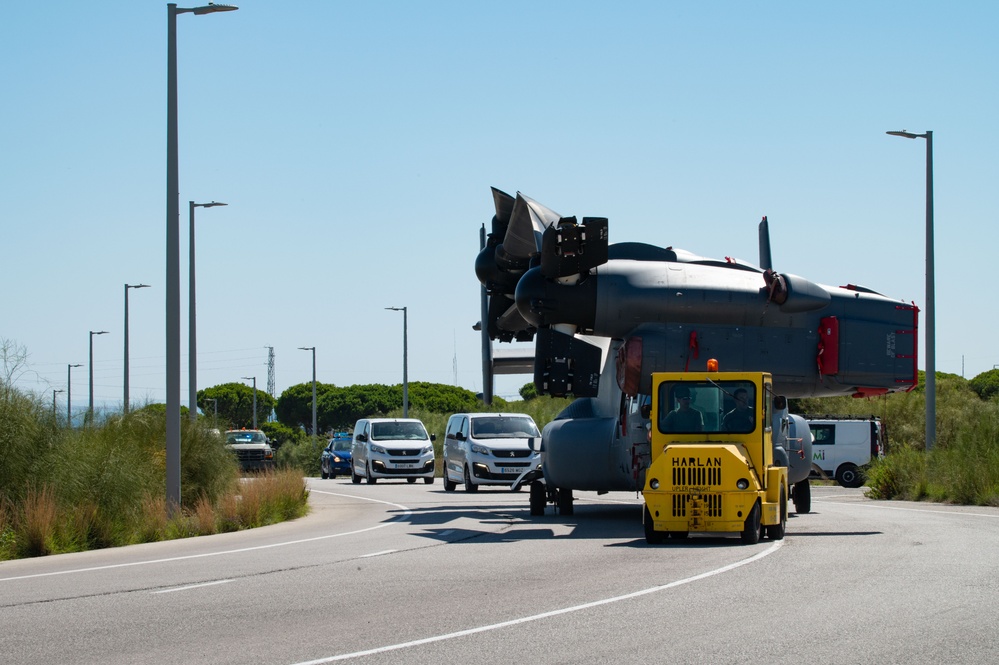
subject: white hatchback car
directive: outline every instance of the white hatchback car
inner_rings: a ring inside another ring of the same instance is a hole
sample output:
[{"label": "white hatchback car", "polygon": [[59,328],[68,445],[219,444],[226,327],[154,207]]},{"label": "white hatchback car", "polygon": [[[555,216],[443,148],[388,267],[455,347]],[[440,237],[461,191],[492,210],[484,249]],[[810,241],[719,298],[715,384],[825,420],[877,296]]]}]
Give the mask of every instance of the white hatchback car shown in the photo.
[{"label": "white hatchback car", "polygon": [[351,477],[354,484],[360,483],[363,478],[370,484],[376,483],[378,478],[406,479],[411,484],[421,477],[427,485],[434,483],[435,459],[433,443],[436,437],[428,434],[422,422],[416,419],[367,418],[358,420],[353,432]]},{"label": "white hatchback car", "polygon": [[511,486],[525,471],[539,467],[541,463],[540,454],[530,447],[530,440],[534,438],[540,440],[541,435],[533,419],[528,414],[506,413],[463,413],[452,415],[448,421],[442,453],[444,468],[443,478],[445,491],[453,491],[458,483],[463,483],[465,491],[476,491],[479,485],[500,485]]}]

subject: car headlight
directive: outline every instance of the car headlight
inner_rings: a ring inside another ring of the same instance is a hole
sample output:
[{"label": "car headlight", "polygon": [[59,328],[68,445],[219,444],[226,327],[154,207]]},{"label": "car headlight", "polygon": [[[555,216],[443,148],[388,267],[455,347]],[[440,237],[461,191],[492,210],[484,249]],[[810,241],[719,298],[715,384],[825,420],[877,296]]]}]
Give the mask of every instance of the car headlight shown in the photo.
[{"label": "car headlight", "polygon": [[472,444],[471,451],[478,454],[487,455],[491,454],[490,448],[477,444]]},{"label": "car headlight", "polygon": [[745,490],[749,488],[749,483],[748,479],[744,478],[738,479],[736,484],[738,489]]},{"label": "car headlight", "polygon": [[334,456],[332,460],[336,463],[338,463],[342,461],[340,457],[338,456]]},{"label": "car headlight", "polygon": [[422,449],[421,454],[428,454],[433,453],[433,447],[434,446],[430,445]]},{"label": "car headlight", "polygon": [[652,480],[651,478],[649,485],[652,490],[656,490],[659,488],[660,484],[658,479],[654,478]]},{"label": "car headlight", "polygon": [[369,449],[373,452],[383,454],[388,454],[386,449],[380,445],[371,444]]}]

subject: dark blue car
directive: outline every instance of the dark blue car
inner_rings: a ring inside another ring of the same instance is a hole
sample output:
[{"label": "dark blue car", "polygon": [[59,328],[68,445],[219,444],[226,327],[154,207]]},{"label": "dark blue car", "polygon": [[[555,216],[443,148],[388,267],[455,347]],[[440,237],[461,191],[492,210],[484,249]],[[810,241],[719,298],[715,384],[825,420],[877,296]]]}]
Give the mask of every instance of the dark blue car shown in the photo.
[{"label": "dark blue car", "polygon": [[334,478],[338,475],[351,475],[351,451],[352,437],[348,434],[341,434],[337,433],[322,452],[320,464],[321,468],[321,475],[322,479]]}]

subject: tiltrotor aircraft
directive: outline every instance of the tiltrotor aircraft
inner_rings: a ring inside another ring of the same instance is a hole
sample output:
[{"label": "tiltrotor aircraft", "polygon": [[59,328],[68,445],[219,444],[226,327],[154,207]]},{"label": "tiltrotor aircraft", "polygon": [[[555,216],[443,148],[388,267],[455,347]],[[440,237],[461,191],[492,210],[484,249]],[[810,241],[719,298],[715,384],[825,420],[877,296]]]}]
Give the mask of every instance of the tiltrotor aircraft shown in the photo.
[{"label": "tiltrotor aircraft", "polygon": [[[532,373],[538,394],[576,398],[542,432],[543,469],[524,476],[516,484],[531,483],[531,514],[543,514],[546,503],[555,503],[562,514],[573,513],[572,490],[635,491],[642,489],[649,456],[647,406],[652,372],[703,369],[707,358],[715,359],[725,371],[767,371],[773,375],[775,391],[787,398],[845,395],[870,396],[913,389],[917,380],[917,307],[856,285],[830,287],[772,269],[767,218],[759,226],[759,268],[734,259],[715,260],[674,248],[634,242],[608,244],[608,219],[564,217],[522,194],[513,197],[493,187],[495,213],[488,234],[483,224],[475,270],[482,287],[481,321],[484,401],[491,404],[494,374]],[[789,480],[797,512],[808,512],[810,497],[807,480],[812,441],[805,422],[784,412],[786,440],[781,443],[789,455]],[[533,342],[534,353],[493,351],[492,342]]]}]

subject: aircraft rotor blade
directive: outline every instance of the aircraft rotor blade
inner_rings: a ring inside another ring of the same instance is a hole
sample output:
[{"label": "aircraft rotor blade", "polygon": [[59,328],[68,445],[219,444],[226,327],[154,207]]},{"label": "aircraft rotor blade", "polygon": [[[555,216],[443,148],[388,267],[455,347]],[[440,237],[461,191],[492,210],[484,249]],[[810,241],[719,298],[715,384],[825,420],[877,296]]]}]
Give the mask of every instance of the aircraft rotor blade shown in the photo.
[{"label": "aircraft rotor blade", "polygon": [[545,230],[549,225],[559,223],[560,215],[539,203],[518,193],[511,214],[510,221],[503,242],[504,252],[509,258],[526,262],[540,252],[542,244],[542,236]]},{"label": "aircraft rotor blade", "polygon": [[760,263],[759,267],[765,270],[773,270],[769,231],[767,217],[764,215],[759,225],[759,245]]},{"label": "aircraft rotor blade", "polygon": [[515,201],[514,197],[494,187],[491,188],[494,201],[495,214],[496,220],[504,224],[508,224],[512,214]]}]

